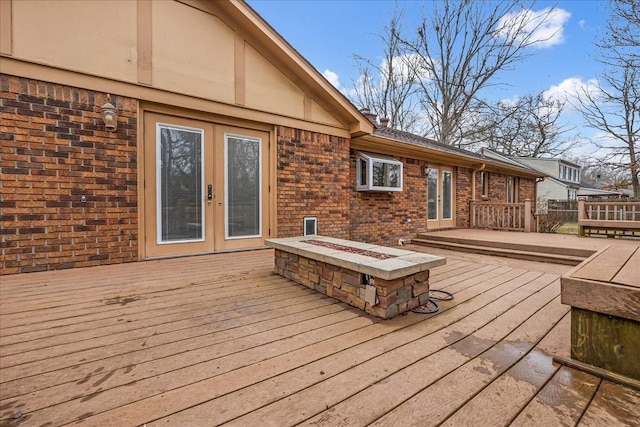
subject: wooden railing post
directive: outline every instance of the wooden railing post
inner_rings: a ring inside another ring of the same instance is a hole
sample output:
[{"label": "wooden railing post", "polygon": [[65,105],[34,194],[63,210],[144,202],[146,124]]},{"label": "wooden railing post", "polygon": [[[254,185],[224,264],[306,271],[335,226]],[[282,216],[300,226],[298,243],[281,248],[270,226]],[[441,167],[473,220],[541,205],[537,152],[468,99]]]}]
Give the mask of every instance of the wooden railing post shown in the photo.
[{"label": "wooden railing post", "polygon": [[583,222],[586,218],[586,211],[585,204],[586,198],[584,197],[579,197],[578,200],[578,235],[584,237],[585,235],[584,225]]},{"label": "wooden railing post", "polygon": [[529,198],[524,201],[524,231],[529,232],[536,231],[533,227],[535,223],[535,218],[532,211],[532,202]]}]

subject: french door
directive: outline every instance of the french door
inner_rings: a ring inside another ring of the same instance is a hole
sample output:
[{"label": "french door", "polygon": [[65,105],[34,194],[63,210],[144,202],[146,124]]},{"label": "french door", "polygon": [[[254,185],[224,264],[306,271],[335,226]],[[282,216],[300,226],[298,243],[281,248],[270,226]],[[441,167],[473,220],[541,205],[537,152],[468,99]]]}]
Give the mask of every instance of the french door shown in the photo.
[{"label": "french door", "polygon": [[444,228],[449,228],[454,226],[454,211],[455,207],[454,198],[454,179],[452,169],[444,167],[429,169],[427,176],[427,228],[431,229]]},{"label": "french door", "polygon": [[262,246],[269,226],[268,191],[268,132],[234,127],[147,112],[144,119],[144,233],[144,257],[184,255]]}]

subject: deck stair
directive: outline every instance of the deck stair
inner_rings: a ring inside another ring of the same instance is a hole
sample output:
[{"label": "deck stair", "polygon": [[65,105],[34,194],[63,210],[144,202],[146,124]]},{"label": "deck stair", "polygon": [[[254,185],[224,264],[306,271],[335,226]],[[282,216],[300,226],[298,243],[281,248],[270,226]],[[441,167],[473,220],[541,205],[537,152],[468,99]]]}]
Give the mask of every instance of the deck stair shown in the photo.
[{"label": "deck stair", "polygon": [[416,238],[411,239],[411,244],[463,252],[476,253],[485,255],[498,256],[533,261],[567,265],[577,265],[595,252],[591,250],[572,248],[564,248],[529,244],[483,240],[437,235],[429,233],[419,233]]}]

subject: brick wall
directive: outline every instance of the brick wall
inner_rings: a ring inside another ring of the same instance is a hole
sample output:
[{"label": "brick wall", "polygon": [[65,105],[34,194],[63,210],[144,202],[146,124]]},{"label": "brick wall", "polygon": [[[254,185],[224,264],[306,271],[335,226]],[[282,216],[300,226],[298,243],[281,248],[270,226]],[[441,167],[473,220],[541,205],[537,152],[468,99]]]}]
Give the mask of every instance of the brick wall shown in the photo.
[{"label": "brick wall", "polygon": [[536,201],[536,184],[535,179],[521,178],[519,180],[519,201],[523,202],[527,199],[531,200],[535,207]]},{"label": "brick wall", "polygon": [[[489,172],[489,196],[487,201],[506,203],[507,199],[506,191],[507,185],[507,175],[494,172]],[[518,202],[522,203],[527,199],[531,199],[535,204],[535,179],[520,177],[518,179]],[[476,179],[476,195],[477,199],[480,199],[482,193],[480,175],[478,172]]]},{"label": "brick wall", "polygon": [[[105,132],[99,107],[107,101],[106,94],[38,81],[4,75],[0,76],[0,108],[3,114],[0,123],[1,154],[0,167],[0,218],[2,222],[0,247],[2,252],[2,274],[40,271],[136,261],[138,256],[137,166],[136,151],[137,117],[135,100],[118,96],[111,99],[119,111],[119,128],[113,135]],[[86,203],[80,200],[86,195]]]},{"label": "brick wall", "polygon": [[[456,216],[455,223],[457,228],[470,228],[470,202],[472,198],[472,179],[473,169],[461,167],[457,167],[455,172],[456,188],[455,198],[456,200]],[[479,174],[476,175],[476,197],[480,198],[481,190],[478,186],[479,180]]]},{"label": "brick wall", "polygon": [[356,154],[352,152],[350,160],[351,179],[350,183],[351,199],[351,240],[361,241],[383,245],[396,245],[399,239],[412,239],[418,232],[426,230],[426,178],[422,176],[421,171],[424,163],[418,160],[399,157],[393,157],[403,162],[403,192],[356,192]]},{"label": "brick wall", "polygon": [[349,202],[351,190],[349,166],[349,139],[283,127],[277,127],[277,155],[278,159],[277,184],[278,238],[303,235],[303,216],[318,216],[318,234],[340,238],[349,238]]}]

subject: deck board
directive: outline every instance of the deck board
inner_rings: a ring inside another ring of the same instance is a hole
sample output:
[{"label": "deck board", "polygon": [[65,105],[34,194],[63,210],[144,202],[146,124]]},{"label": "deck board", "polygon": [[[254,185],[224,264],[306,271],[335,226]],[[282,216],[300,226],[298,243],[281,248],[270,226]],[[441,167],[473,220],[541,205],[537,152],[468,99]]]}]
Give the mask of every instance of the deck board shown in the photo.
[{"label": "deck board", "polygon": [[633,254],[638,248],[631,246],[610,246],[596,257],[586,264],[578,268],[572,273],[572,277],[604,282],[611,282],[614,277],[625,263]]},{"label": "deck board", "polygon": [[[298,385],[304,389],[291,396],[276,396],[279,400],[268,406],[254,411],[246,416],[234,420],[230,425],[248,425],[259,423],[261,419],[272,419],[285,420],[291,425],[304,421],[310,416],[338,403],[342,400],[378,382],[394,381],[394,373],[450,345],[452,333],[454,336],[460,328],[457,322],[450,322],[444,327],[434,316],[430,329],[424,330],[427,326],[424,321],[410,328],[388,335],[374,343],[370,343],[353,348],[350,352],[342,356],[343,362],[332,357],[330,362],[350,366],[355,358],[358,362],[350,369],[316,384],[314,380],[318,375],[312,376],[306,384]],[[496,317],[490,303],[475,311],[472,315],[483,317],[485,321],[491,321]],[[371,413],[378,408],[381,402],[371,401]],[[457,315],[451,307],[447,313],[449,318]],[[278,390],[288,389],[287,384],[283,383],[281,387],[277,387]],[[291,401],[301,402],[293,407],[288,403]],[[472,322],[468,322],[470,331],[475,327]],[[385,401],[389,400],[387,395],[379,395]],[[439,329],[429,333],[435,326]],[[332,425],[340,424],[333,420]],[[313,398],[322,395],[322,399]],[[509,291],[506,286],[503,291]]]},{"label": "deck board", "polygon": [[525,427],[538,427],[541,419],[545,419],[548,425],[576,425],[593,397],[602,379],[587,373],[563,366],[556,373],[553,377],[519,414],[511,424],[512,426]]},{"label": "deck board", "polygon": [[568,307],[559,303],[558,275],[488,262],[482,263],[454,257],[431,272],[431,287],[454,292],[455,300],[441,302],[441,311],[434,315],[407,314],[385,322],[273,274],[272,250],[204,256],[2,277],[0,288],[0,425],[63,425],[78,422],[90,426],[185,425],[332,425],[464,424],[474,417],[484,425],[527,424],[534,418],[537,425],[571,424],[596,425],[628,425],[639,416],[640,393],[552,363],[550,355],[567,355],[569,349],[567,315]]},{"label": "deck board", "polygon": [[635,287],[640,288],[640,248],[638,248],[628,261],[615,276],[612,280],[612,282],[616,283]]},{"label": "deck board", "polygon": [[[569,324],[570,317],[566,314],[558,324],[559,328],[552,327],[534,348],[526,347],[524,354],[519,354],[523,349],[523,342],[519,340],[501,343],[506,346],[513,346],[513,349],[509,348],[499,351],[496,358],[488,358],[493,365],[507,364],[508,368],[502,371],[500,375],[468,401],[446,420],[443,425],[449,426],[468,425],[478,417],[487,420],[487,425],[508,425],[520,412],[537,393],[541,388],[555,373],[559,366],[554,366],[552,359],[553,350],[560,350],[566,346],[567,335],[562,332]],[[510,352],[517,353],[511,358],[504,358]]]},{"label": "deck board", "polygon": [[627,426],[638,425],[638,420],[640,420],[640,392],[608,381],[604,380],[598,389],[594,398],[589,406],[586,410],[578,425],[582,427],[613,426]]}]

